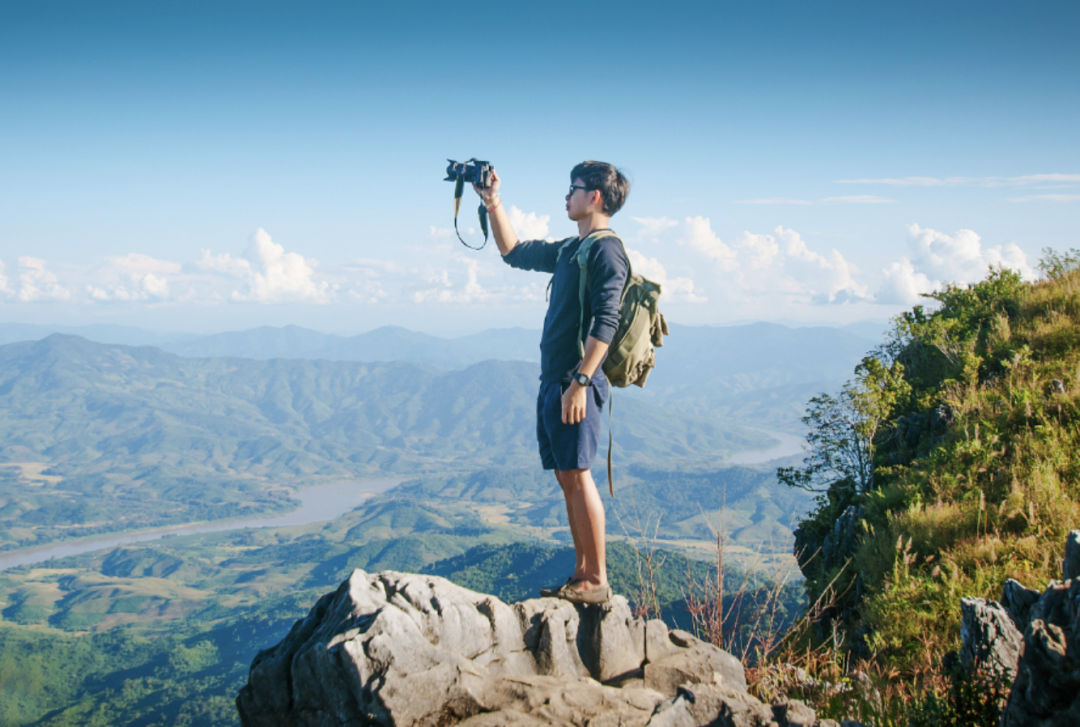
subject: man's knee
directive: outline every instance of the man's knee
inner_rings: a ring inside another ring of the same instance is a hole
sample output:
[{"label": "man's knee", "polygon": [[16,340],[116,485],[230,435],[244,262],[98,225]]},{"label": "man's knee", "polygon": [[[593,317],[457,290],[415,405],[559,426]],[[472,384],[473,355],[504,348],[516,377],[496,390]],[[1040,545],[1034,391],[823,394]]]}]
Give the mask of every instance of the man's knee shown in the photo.
[{"label": "man's knee", "polygon": [[563,490],[568,493],[585,487],[591,479],[591,472],[587,469],[574,469],[572,470],[556,470],[556,477]]}]

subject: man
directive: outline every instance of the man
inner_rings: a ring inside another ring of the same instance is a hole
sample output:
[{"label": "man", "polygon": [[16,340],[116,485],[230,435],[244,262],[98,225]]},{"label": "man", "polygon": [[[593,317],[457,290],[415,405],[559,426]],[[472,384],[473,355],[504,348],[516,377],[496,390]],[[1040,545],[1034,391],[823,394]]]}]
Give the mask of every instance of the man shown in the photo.
[{"label": "man", "polygon": [[602,407],[610,392],[601,366],[619,324],[621,297],[629,272],[629,263],[620,240],[612,235],[592,240],[587,255],[587,293],[583,312],[578,288],[581,270],[573,255],[588,235],[609,229],[610,218],[623,206],[630,187],[627,178],[610,164],[587,160],[573,168],[566,206],[568,217],[578,224],[578,237],[557,243],[538,241],[519,242],[499,197],[500,179],[494,171],[489,188],[474,187],[488,209],[493,235],[504,261],[513,267],[554,274],[541,342],[541,383],[537,405],[537,431],[543,468],[553,470],[564,494],[576,555],[576,569],[564,586],[542,590],[541,595],[555,595],[575,603],[604,603],[610,598],[605,559],[605,512],[590,470],[600,441]]}]

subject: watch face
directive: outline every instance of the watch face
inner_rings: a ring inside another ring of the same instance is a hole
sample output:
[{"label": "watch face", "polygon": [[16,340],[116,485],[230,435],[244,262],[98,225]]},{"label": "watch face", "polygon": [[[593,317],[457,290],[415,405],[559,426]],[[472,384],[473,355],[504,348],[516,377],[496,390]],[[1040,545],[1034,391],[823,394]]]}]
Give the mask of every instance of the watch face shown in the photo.
[{"label": "watch face", "polygon": [[579,384],[583,386],[587,386],[589,382],[589,378],[583,373],[576,374],[576,378]]}]

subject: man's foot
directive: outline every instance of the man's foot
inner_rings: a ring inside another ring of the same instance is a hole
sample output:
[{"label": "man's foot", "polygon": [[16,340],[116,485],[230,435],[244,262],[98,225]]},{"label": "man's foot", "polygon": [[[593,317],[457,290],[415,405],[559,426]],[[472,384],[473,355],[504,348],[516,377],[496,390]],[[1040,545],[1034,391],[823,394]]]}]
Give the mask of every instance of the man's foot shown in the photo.
[{"label": "man's foot", "polygon": [[602,604],[607,602],[612,596],[611,588],[607,585],[593,585],[586,589],[584,581],[574,581],[562,587],[557,595],[561,598],[575,604]]},{"label": "man's foot", "polygon": [[540,597],[558,597],[560,592],[565,586],[571,584],[576,580],[572,577],[567,579],[565,584],[557,586],[547,587],[543,587],[539,589]]}]

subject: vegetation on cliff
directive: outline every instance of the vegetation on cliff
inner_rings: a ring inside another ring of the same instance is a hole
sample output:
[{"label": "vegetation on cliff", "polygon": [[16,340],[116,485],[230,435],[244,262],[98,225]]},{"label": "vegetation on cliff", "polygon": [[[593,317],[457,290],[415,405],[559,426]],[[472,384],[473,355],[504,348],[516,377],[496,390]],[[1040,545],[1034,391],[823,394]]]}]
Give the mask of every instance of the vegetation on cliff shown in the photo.
[{"label": "vegetation on cliff", "polygon": [[984,281],[967,287],[951,285],[929,297],[941,304],[932,311],[920,305],[898,317],[887,341],[857,368],[855,378],[837,395],[814,398],[803,421],[810,426],[813,449],[801,468],[780,469],[779,477],[788,484],[818,491],[817,507],[802,524],[796,540],[811,602],[821,603],[810,637],[836,657],[876,669],[901,692],[940,678],[942,656],[959,646],[960,598],[971,595],[996,600],[1009,577],[1040,590],[1059,575],[1064,535],[1080,522],[1080,253],[1046,253],[1041,265],[1044,279],[1029,283],[1007,269],[992,269]]}]

